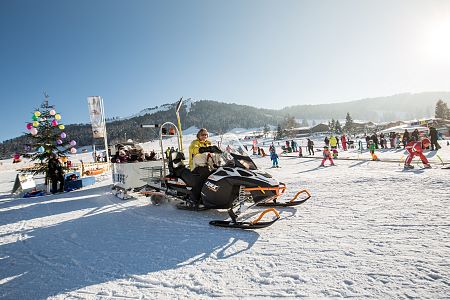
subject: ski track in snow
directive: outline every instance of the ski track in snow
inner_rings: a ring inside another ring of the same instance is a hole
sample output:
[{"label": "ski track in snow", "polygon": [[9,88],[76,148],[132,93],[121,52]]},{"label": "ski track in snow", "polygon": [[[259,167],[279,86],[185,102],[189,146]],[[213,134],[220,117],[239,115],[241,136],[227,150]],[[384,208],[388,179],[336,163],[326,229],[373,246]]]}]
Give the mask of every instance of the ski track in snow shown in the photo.
[{"label": "ski track in snow", "polygon": [[[94,187],[64,194],[24,199],[12,198],[5,193],[0,196],[0,299],[172,299],[244,298],[248,299],[283,298],[332,298],[336,297],[366,299],[442,299],[450,296],[450,218],[450,171],[438,169],[404,171],[398,163],[336,160],[337,167],[317,168],[321,160],[280,156],[280,168],[271,169],[270,158],[256,158],[255,163],[288,186],[286,198],[307,187],[313,197],[303,205],[279,209],[283,218],[270,227],[256,231],[217,228],[207,224],[209,220],[227,218],[225,211],[192,212],[177,210],[170,202],[154,207],[145,196],[123,202],[110,194],[110,179],[97,183]],[[4,191],[10,190],[12,171],[3,170],[0,176],[0,188]],[[440,156],[449,160],[450,149],[443,147]],[[399,158],[400,152],[390,156]],[[379,157],[388,156],[384,151]]]}]

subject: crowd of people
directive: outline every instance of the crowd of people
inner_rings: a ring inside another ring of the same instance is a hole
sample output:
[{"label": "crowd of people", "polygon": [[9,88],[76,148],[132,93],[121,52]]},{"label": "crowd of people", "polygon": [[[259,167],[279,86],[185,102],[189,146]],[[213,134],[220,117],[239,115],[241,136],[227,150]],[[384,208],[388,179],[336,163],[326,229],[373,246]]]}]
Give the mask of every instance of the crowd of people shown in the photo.
[{"label": "crowd of people", "polygon": [[[416,142],[421,140],[424,138],[428,138],[430,142],[431,151],[436,151],[441,148],[438,142],[439,136],[437,131],[435,127],[430,126],[428,132],[421,132],[417,129],[415,129],[411,132],[405,129],[403,133],[391,132],[387,134],[381,133],[379,134],[375,133],[371,135],[365,135],[364,139],[366,143],[367,149],[369,149],[370,141],[372,141],[374,145],[375,149],[396,149],[401,148],[405,149],[408,143],[414,141]],[[363,151],[362,139],[359,142],[359,149]]]},{"label": "crowd of people", "polygon": [[[414,156],[419,156],[423,163],[425,168],[429,167],[429,164],[425,157],[422,153],[425,148],[431,151],[438,151],[441,147],[438,142],[439,136],[435,127],[429,126],[428,131],[424,132],[417,129],[412,130],[411,132],[407,129],[400,133],[395,132],[383,133],[375,133],[361,137],[353,137],[356,139],[359,152],[368,149],[372,160],[376,161],[380,160],[376,152],[378,149],[406,149],[408,156],[405,161],[405,168],[411,168],[410,162]],[[354,149],[356,145],[355,141],[351,139],[345,134],[339,136],[332,134],[323,138],[324,148],[318,150],[322,152],[323,160],[320,166],[324,166],[324,164],[328,159],[331,165],[335,165],[333,159],[338,158],[339,151],[346,151],[349,149]],[[280,146],[280,141],[277,146],[281,147],[281,153],[287,153],[298,152],[298,157],[303,157],[302,146],[298,146],[298,141],[292,140],[286,140]],[[277,152],[273,143],[269,146],[270,158],[272,161],[272,167],[278,167],[279,164]],[[311,138],[307,138],[305,149],[308,156],[315,156],[315,146],[314,142]]]},{"label": "crowd of people", "polygon": [[144,152],[143,148],[139,145],[124,145],[118,144],[116,147],[116,152],[111,158],[111,163],[125,163],[134,162],[153,161],[157,159],[156,154],[153,150],[149,153]]}]

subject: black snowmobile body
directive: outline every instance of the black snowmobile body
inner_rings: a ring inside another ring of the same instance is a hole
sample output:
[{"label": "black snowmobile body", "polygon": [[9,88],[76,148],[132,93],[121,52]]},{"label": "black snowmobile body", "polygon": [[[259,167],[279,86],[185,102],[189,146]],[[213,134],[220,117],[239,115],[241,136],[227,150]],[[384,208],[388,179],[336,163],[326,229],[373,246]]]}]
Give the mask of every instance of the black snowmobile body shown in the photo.
[{"label": "black snowmobile body", "polygon": [[[258,170],[250,157],[233,153],[229,153],[233,159],[224,166],[219,167],[210,173],[205,180],[200,175],[190,171],[181,164],[184,158],[182,153],[171,153],[169,160],[169,167],[170,175],[165,178],[166,193],[183,200],[185,203],[177,207],[192,210],[217,209],[228,209],[231,221],[210,221],[212,225],[228,227],[253,228],[259,228],[266,227],[274,223],[279,218],[279,214],[273,209],[265,210],[255,222],[238,222],[237,219],[241,211],[241,207],[245,202],[249,203],[250,207],[257,206],[291,206],[298,205],[305,202],[310,196],[307,191],[301,191],[307,193],[308,197],[299,201],[293,201],[285,203],[277,203],[276,199],[284,192],[286,188],[284,184],[277,181],[269,174]],[[200,202],[194,203],[190,200],[192,198],[192,191],[196,184],[201,186],[201,195]],[[261,217],[268,212],[272,212],[276,215],[276,219],[268,222],[260,222]]]}]

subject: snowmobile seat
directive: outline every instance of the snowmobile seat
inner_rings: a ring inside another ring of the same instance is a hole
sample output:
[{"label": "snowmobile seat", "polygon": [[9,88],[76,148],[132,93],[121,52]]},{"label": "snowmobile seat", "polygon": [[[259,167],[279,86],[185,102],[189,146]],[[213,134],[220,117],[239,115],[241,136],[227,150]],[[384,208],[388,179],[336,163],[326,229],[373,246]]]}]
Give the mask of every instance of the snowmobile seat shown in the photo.
[{"label": "snowmobile seat", "polygon": [[190,169],[185,166],[183,162],[185,158],[184,153],[176,151],[172,151],[169,155],[169,159],[168,164],[169,173],[168,177],[179,178],[183,180],[186,184],[188,186],[192,187],[200,184],[201,179],[200,173],[190,171]]}]

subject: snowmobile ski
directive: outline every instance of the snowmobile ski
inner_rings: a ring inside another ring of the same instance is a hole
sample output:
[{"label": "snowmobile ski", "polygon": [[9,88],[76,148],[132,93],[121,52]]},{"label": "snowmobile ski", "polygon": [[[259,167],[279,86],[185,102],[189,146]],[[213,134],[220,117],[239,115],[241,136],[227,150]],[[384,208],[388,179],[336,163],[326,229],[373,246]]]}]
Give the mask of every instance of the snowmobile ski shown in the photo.
[{"label": "snowmobile ski", "polygon": [[[261,213],[255,220],[251,221],[236,221],[236,215],[230,214],[231,220],[214,220],[209,222],[210,225],[221,227],[235,228],[246,229],[258,229],[267,227],[273,224],[281,218],[278,212],[273,208],[268,208]],[[272,211],[276,216],[273,220],[260,222],[264,215]]]},{"label": "snowmobile ski", "polygon": [[[265,201],[267,202],[258,203],[258,206],[268,206],[283,207],[294,206],[299,205],[305,203],[310,197],[311,199],[311,195],[308,190],[305,189],[298,192],[296,194],[293,198],[286,202],[279,202],[275,201],[277,200],[276,198],[271,201],[273,202]],[[300,199],[302,200],[296,200],[301,194],[307,194],[306,198]]]},{"label": "snowmobile ski", "polygon": [[256,224],[254,224],[250,222],[235,222],[223,220],[224,221],[218,220],[210,221],[209,224],[214,226],[223,227],[233,228],[248,229],[258,229],[267,227],[271,225],[277,221],[279,219],[276,219],[271,221],[265,222],[260,222]]},{"label": "snowmobile ski", "polygon": [[[277,198],[278,198],[285,192],[286,188],[285,183],[280,183],[279,187],[266,187],[248,188],[244,188],[244,191],[248,192],[255,191],[260,191],[263,193],[266,191],[276,191],[276,197],[271,197],[265,200],[258,202],[255,206],[276,207],[283,207],[294,206],[302,204],[312,197],[308,190],[302,190],[296,193],[296,194],[293,198],[286,202],[277,202]],[[299,200],[295,201],[301,194],[307,194],[306,198]]]}]

